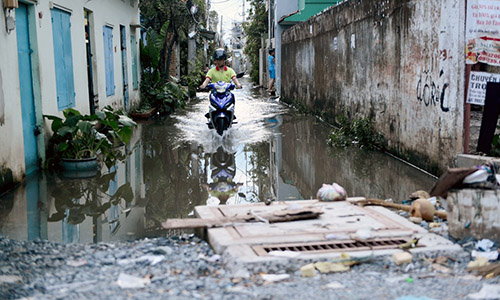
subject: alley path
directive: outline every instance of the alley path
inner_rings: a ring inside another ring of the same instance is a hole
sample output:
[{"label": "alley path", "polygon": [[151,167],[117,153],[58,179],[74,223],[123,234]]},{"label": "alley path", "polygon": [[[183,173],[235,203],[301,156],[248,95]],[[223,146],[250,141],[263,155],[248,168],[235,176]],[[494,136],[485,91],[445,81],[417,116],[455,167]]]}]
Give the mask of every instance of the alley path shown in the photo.
[{"label": "alley path", "polygon": [[[0,235],[19,240],[47,239],[63,243],[81,242],[86,243],[136,239],[166,234],[157,230],[161,222],[168,218],[185,218],[191,215],[196,205],[215,204],[233,204],[272,200],[297,200],[314,198],[319,187],[324,183],[336,182],[345,187],[349,196],[361,196],[402,201],[411,193],[419,189],[429,190],[435,182],[434,178],[382,153],[362,150],[356,148],[340,149],[327,146],[329,128],[311,116],[300,115],[251,85],[248,79],[243,78],[244,90],[235,90],[237,123],[221,137],[207,127],[204,115],[208,109],[208,93],[198,93],[199,100],[193,101],[183,110],[162,121],[151,121],[140,123],[128,148],[131,154],[125,162],[118,164],[108,172],[104,166],[101,174],[93,178],[66,178],[60,174],[42,173],[27,179],[26,183],[0,198]],[[134,193],[118,201],[113,197],[121,187],[129,186]]]}]

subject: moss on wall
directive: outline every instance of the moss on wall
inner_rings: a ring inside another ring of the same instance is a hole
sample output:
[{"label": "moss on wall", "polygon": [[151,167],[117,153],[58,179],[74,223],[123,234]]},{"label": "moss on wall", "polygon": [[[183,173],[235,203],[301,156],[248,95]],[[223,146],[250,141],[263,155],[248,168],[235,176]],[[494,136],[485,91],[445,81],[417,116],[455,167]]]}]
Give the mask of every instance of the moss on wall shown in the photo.
[{"label": "moss on wall", "polygon": [[0,194],[4,193],[15,185],[15,182],[13,176],[12,170],[9,169],[3,166],[2,166],[0,170]]}]

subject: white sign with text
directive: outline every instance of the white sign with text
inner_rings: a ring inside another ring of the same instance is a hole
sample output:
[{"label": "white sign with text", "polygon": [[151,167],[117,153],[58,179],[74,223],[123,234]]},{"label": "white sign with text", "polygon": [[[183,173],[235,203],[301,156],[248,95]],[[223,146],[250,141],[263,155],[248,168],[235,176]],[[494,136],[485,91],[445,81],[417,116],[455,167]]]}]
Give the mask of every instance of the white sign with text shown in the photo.
[{"label": "white sign with text", "polygon": [[480,72],[472,71],[470,75],[468,92],[467,99],[467,103],[472,104],[481,105],[485,105],[486,89],[487,82],[500,82],[500,74],[495,74],[484,72]]}]

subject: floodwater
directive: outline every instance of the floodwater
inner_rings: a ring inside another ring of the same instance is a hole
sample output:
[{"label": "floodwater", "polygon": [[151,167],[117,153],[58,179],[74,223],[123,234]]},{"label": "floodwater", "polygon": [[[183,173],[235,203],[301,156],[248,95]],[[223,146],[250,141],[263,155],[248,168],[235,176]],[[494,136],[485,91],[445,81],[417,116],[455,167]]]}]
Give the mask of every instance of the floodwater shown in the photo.
[{"label": "floodwater", "polygon": [[237,123],[221,137],[207,127],[204,115],[208,108],[207,94],[198,94],[200,100],[191,102],[186,108],[163,121],[151,121],[139,124],[127,149],[131,153],[126,161],[118,164],[109,170],[105,166],[95,177],[82,179],[68,178],[61,174],[40,173],[29,177],[24,183],[0,198],[0,235],[20,240],[46,239],[63,243],[81,242],[86,243],[138,239],[148,236],[176,234],[159,230],[162,222],[169,218],[186,218],[192,216],[196,205],[232,205],[270,200],[312,199],[322,184],[336,182],[344,187],[349,195],[403,201],[413,192],[420,189],[429,190],[435,182],[435,178],[385,154],[353,148],[345,149],[332,148],[326,145],[329,128],[313,117],[300,115],[293,110],[253,88],[248,80],[243,78],[246,88],[235,91]]}]

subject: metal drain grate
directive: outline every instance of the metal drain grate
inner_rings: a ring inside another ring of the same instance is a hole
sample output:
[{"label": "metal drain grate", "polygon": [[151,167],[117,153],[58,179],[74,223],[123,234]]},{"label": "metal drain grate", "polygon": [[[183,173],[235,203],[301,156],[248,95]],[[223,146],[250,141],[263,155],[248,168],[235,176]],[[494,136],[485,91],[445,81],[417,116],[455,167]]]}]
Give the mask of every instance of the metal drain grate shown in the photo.
[{"label": "metal drain grate", "polygon": [[356,251],[370,250],[389,249],[393,249],[398,248],[398,246],[409,242],[409,239],[401,238],[395,238],[391,239],[376,239],[364,241],[347,240],[339,241],[317,242],[298,243],[288,244],[282,244],[260,245],[252,247],[256,254],[260,256],[263,256],[272,251],[295,251],[305,253],[324,253],[333,252]]}]

